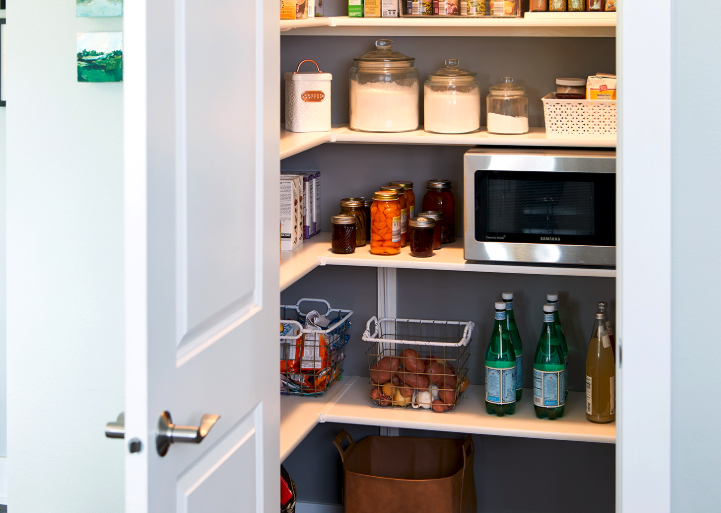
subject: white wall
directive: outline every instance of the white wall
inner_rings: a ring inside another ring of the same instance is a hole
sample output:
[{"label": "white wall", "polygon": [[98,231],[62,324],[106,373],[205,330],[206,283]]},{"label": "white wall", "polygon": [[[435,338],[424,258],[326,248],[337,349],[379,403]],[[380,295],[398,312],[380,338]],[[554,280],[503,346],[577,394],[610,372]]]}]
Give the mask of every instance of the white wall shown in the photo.
[{"label": "white wall", "polygon": [[122,138],[122,84],[89,84],[76,82],[76,32],[122,30],[122,19],[75,19],[75,0],[37,0],[8,2],[7,51],[7,314],[9,507],[16,512],[123,512],[123,442],[104,439],[103,426],[124,408],[123,381]]}]

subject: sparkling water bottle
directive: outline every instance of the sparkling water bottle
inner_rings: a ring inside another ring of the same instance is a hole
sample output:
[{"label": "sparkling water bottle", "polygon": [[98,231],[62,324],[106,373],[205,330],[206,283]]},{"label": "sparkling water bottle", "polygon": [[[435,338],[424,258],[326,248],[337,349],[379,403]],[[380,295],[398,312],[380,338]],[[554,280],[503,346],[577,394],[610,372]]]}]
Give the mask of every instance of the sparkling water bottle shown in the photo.
[{"label": "sparkling water bottle", "polygon": [[547,294],[547,300],[548,304],[552,304],[555,308],[554,313],[554,323],[564,357],[565,372],[564,377],[564,384],[563,382],[565,398],[567,399],[568,393],[568,360],[569,352],[567,342],[561,325],[558,307],[558,294]]},{"label": "sparkling water bottle", "polygon": [[523,348],[521,339],[515,319],[513,308],[513,292],[503,292],[502,297],[506,305],[506,311],[507,329],[509,333],[515,354],[516,360],[516,373],[517,377],[516,392],[516,402],[520,401],[522,397],[523,381]]},{"label": "sparkling water bottle", "polygon": [[493,331],[485,357],[485,403],[487,412],[499,416],[510,415],[515,412],[516,402],[516,357],[507,326],[506,307],[505,302],[495,302],[495,321]]},{"label": "sparkling water bottle", "polygon": [[533,372],[534,380],[534,408],[537,418],[547,418],[554,420],[563,416],[565,405],[564,378],[565,361],[554,319],[555,305],[547,304],[543,306],[544,316],[544,322],[539,341],[534,358]]}]

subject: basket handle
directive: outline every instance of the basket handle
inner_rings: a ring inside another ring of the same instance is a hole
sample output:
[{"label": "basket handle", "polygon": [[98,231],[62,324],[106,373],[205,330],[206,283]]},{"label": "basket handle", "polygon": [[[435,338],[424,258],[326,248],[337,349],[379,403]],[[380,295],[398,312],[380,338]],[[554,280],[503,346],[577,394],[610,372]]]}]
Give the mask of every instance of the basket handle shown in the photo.
[{"label": "basket handle", "polygon": [[316,61],[315,61],[311,59],[305,59],[300,62],[295,73],[294,71],[294,75],[295,74],[299,73],[300,68],[303,64],[307,62],[311,62],[316,65],[317,71],[320,74],[324,73],[319,69],[319,66]]},{"label": "basket handle", "polygon": [[302,298],[296,303],[296,307],[298,311],[301,315],[307,315],[307,313],[303,313],[300,308],[300,305],[305,302],[316,303],[322,303],[326,305],[327,309],[326,313],[321,315],[327,316],[332,309],[330,305],[327,301],[323,299],[309,298]]},{"label": "basket handle", "polygon": [[[342,429],[335,438],[333,442],[339,452],[341,459],[342,463],[345,463],[347,457],[353,449],[355,447],[355,443],[351,436],[343,429]],[[349,446],[344,450],[342,449],[341,444],[346,437],[350,442]]]},{"label": "basket handle", "polygon": [[280,324],[289,324],[297,326],[298,334],[293,336],[279,336],[279,339],[284,340],[297,340],[303,336],[303,327],[298,321],[288,320],[280,320]]},{"label": "basket handle", "polygon": [[[363,335],[363,339],[370,338],[377,338],[379,325],[377,317],[373,316],[367,321],[366,325],[366,329]],[[375,323],[375,329],[371,337],[371,323]]]},{"label": "basket handle", "polygon": [[465,327],[463,336],[465,341],[464,345],[468,345],[471,339],[473,330],[475,326],[475,324],[473,321],[469,321]]}]

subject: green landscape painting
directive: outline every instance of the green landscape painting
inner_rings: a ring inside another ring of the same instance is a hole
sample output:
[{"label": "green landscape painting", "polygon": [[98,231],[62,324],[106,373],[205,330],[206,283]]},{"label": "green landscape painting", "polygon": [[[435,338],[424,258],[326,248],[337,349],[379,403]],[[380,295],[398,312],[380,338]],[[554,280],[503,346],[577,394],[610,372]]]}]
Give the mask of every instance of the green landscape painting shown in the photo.
[{"label": "green landscape painting", "polygon": [[123,0],[76,0],[76,17],[118,17],[123,15]]},{"label": "green landscape painting", "polygon": [[77,76],[79,82],[118,82],[123,80],[122,32],[96,32],[92,33],[77,33]]}]

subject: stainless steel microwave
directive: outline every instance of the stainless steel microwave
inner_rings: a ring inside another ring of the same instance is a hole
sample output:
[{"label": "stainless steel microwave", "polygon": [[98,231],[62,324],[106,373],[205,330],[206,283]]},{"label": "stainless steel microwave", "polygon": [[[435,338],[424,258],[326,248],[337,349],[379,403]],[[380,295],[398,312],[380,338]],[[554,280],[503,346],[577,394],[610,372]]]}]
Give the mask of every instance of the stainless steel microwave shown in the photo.
[{"label": "stainless steel microwave", "polygon": [[616,264],[616,172],[615,150],[582,150],[475,148],[464,155],[464,252],[466,260],[513,264],[581,266],[613,268]]}]

